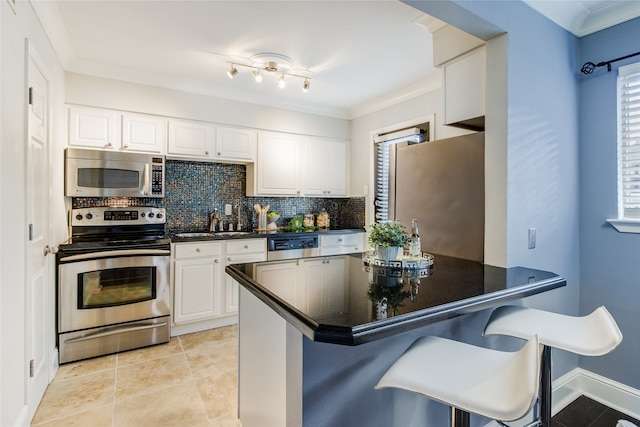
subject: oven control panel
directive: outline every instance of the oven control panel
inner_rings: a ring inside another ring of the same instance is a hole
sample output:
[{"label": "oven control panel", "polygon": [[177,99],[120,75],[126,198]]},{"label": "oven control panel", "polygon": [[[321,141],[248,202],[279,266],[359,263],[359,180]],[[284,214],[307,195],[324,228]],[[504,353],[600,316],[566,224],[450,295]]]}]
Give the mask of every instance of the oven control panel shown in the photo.
[{"label": "oven control panel", "polygon": [[94,207],[92,208],[79,208],[70,210],[70,224],[73,226],[92,226],[115,225],[133,225],[156,224],[166,224],[166,213],[164,208],[146,207]]}]

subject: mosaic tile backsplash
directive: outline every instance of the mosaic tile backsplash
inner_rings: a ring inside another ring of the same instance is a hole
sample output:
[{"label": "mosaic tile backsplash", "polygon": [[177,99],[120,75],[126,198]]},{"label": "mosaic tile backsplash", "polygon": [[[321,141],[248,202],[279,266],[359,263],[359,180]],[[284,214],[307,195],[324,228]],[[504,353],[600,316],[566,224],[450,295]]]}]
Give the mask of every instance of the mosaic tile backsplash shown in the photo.
[{"label": "mosaic tile backsplash", "polygon": [[[148,198],[72,198],[72,207],[113,206],[145,206],[164,207],[167,211],[167,233],[206,231],[209,226],[209,215],[216,209],[226,231],[230,222],[237,229],[238,208],[244,230],[257,228],[258,220],[252,205],[270,205],[269,210],[277,212],[281,215],[277,225],[286,225],[290,218],[308,213],[319,214],[323,209],[327,211],[331,219],[331,228],[363,228],[365,224],[365,201],[364,197],[352,198],[263,197],[246,197],[246,169],[245,165],[166,160],[165,195],[164,199]],[[232,215],[224,216],[226,203],[232,205]]]}]

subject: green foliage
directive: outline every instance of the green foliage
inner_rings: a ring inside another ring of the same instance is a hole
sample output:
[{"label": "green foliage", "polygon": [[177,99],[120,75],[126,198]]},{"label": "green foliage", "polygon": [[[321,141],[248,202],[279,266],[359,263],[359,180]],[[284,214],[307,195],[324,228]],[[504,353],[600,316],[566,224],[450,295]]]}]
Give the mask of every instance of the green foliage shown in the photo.
[{"label": "green foliage", "polygon": [[374,223],[369,226],[369,243],[373,246],[379,245],[384,247],[395,246],[403,247],[409,241],[409,236],[401,223],[397,221],[389,221],[385,222],[378,222]]}]

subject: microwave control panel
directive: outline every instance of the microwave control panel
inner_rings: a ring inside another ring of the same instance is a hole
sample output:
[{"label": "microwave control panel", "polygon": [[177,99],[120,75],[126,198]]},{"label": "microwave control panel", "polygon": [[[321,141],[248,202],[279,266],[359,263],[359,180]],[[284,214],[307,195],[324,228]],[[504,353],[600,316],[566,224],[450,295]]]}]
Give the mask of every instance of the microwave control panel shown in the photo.
[{"label": "microwave control panel", "polygon": [[164,194],[163,183],[164,185],[164,159],[161,157],[154,157],[152,160],[151,187],[151,194],[155,196],[163,196]]}]

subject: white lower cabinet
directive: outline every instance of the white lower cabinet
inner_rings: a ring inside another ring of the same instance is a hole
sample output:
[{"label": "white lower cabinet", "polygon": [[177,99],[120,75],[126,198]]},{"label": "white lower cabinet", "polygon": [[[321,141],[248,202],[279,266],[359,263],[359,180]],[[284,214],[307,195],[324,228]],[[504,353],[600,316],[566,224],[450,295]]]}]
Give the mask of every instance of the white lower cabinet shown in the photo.
[{"label": "white lower cabinet", "polygon": [[305,259],[303,265],[303,270],[304,282],[306,286],[306,311],[308,315],[316,319],[338,315],[344,312],[347,294],[346,291],[346,262],[345,257],[332,257],[328,258],[323,258]]},{"label": "white lower cabinet", "polygon": [[224,269],[226,265],[237,263],[245,263],[266,261],[266,239],[238,239],[177,243],[173,245],[173,318],[172,335],[178,335],[237,323],[238,302],[238,283],[225,273]]},{"label": "white lower cabinet", "polygon": [[174,301],[173,320],[176,325],[183,323],[214,318],[220,314],[220,277],[222,270],[222,244],[218,242],[194,242],[194,243],[175,244],[174,283]]},{"label": "white lower cabinet", "polygon": [[[244,263],[249,263],[266,261],[266,239],[243,239],[239,240],[228,240],[225,244],[225,254],[226,258],[225,265]],[[224,314],[234,314],[238,312],[239,304],[239,284],[230,276],[223,272],[225,287],[225,297]]]},{"label": "white lower cabinet", "polygon": [[261,284],[281,297],[288,303],[316,319],[339,314],[345,310],[347,294],[347,282],[346,259],[343,255],[336,257],[322,257],[260,264],[256,266],[256,280]]}]

